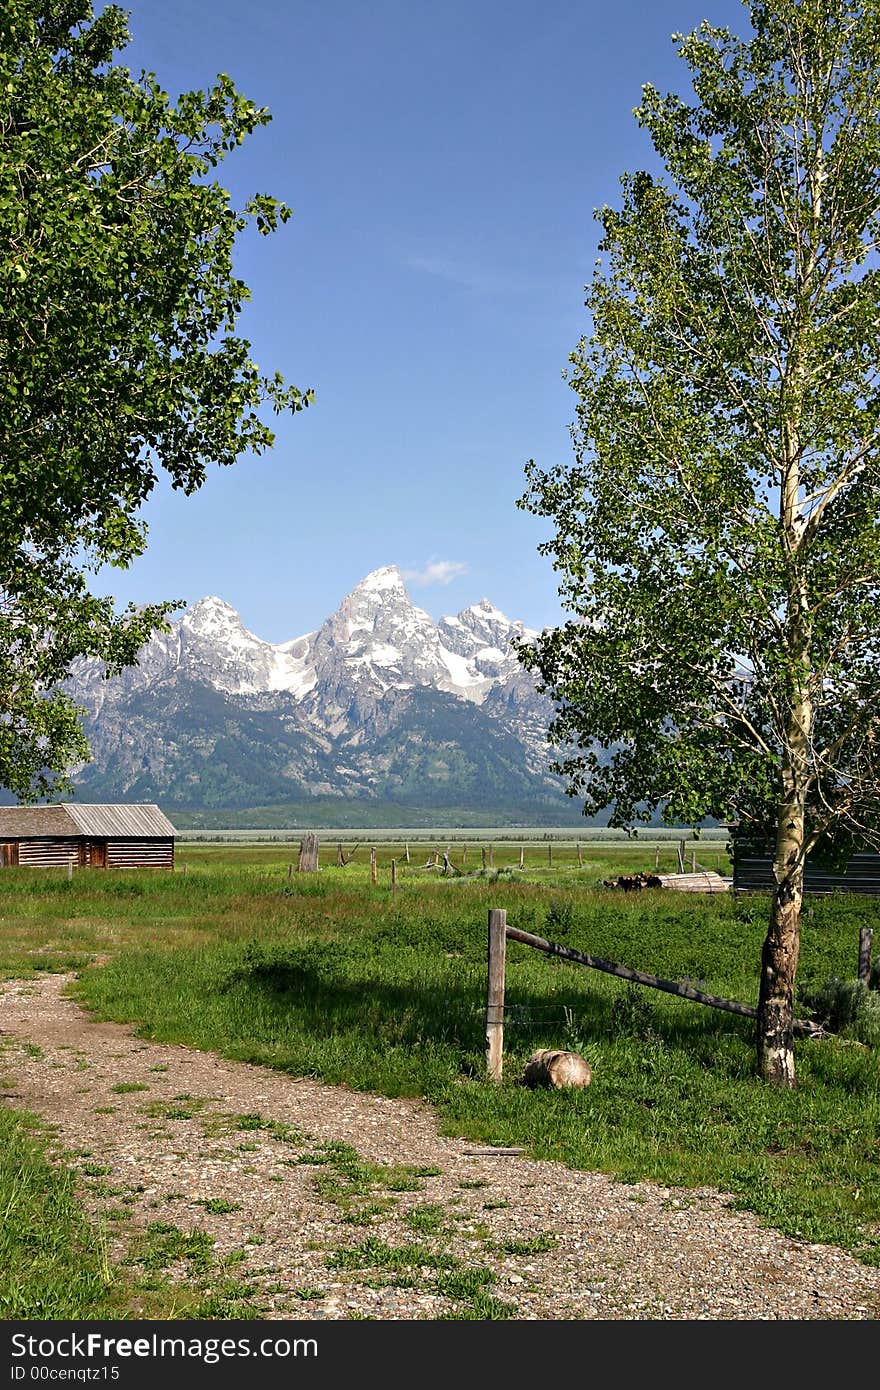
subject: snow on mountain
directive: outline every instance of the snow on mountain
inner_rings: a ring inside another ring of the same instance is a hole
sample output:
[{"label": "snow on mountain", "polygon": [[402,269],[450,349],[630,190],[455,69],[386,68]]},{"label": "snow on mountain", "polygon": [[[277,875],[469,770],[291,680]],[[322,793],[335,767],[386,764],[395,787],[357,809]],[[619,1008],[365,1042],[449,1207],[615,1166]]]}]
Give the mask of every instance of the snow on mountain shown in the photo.
[{"label": "snow on mountain", "polygon": [[217,596],[206,596],[141,649],[138,665],[106,680],[100,662],[80,661],[67,688],[83,710],[93,760],[77,771],[84,793],[106,799],[166,799],[183,807],[258,806],[324,796],[349,801],[384,799],[394,805],[505,808],[540,816],[565,798],[549,770],[547,730],[553,708],[519,661],[512,644],[536,635],[485,600],[437,622],[412,602],[397,566],[385,566],[366,576],[316,630],[274,645],[251,633],[233,607]]},{"label": "snow on mountain", "polygon": [[488,682],[487,689],[495,682],[518,673],[522,669],[511,643],[515,640],[529,640],[538,636],[537,631],[525,627],[523,623],[512,621],[486,598],[455,616],[442,617],[438,624],[441,641],[447,649],[466,661],[469,668]]},{"label": "snow on mountain", "polygon": [[480,671],[443,644],[438,627],[426,612],[412,604],[397,566],[387,566],[372,572],[359,583],[315,634],[309,653],[318,677],[304,706],[310,715],[335,734],[350,720],[361,718],[390,690],[402,691],[418,687],[430,687],[480,702],[489,686]]},{"label": "snow on mountain", "polygon": [[316,674],[309,660],[308,648],[301,641],[286,645],[286,650],[262,640],[247,630],[233,606],[214,596],[209,596],[198,601],[176,627],[178,638],[178,665],[187,667],[187,674],[231,694],[253,694],[276,691],[289,691],[299,700],[314,686]]},{"label": "snow on mountain", "polygon": [[333,739],[351,732],[375,715],[387,694],[422,688],[445,692],[482,706],[490,695],[515,690],[521,704],[525,687],[532,688],[510,642],[538,635],[509,618],[486,599],[437,623],[411,601],[399,569],[392,564],[368,573],[317,630],[275,645],[248,631],[234,607],[215,595],[199,599],[168,632],[155,635],[140,652],[138,664],[110,682],[103,680],[99,662],[80,662],[70,687],[95,719],[105,705],[158,686],[184,679],[241,699],[289,694],[310,726]]},{"label": "snow on mountain", "polygon": [[261,639],[247,629],[234,608],[216,596],[207,596],[193,605],[166,633],[157,633],[140,651],[137,666],[130,667],[109,683],[103,679],[103,664],[90,658],[76,663],[72,685],[76,698],[83,698],[91,712],[96,713],[109,697],[132,694],[182,676],[232,695],[252,695],[265,692],[288,691],[300,700],[313,686],[317,677],[309,659],[308,638],[278,647]]},{"label": "snow on mountain", "polygon": [[386,566],[366,576],[315,634],[309,652],[317,676],[307,706],[331,725],[346,717],[353,700],[356,706],[383,696],[390,689],[401,690],[430,686],[482,705],[492,687],[523,671],[510,641],[538,635],[519,622],[513,622],[485,599],[454,617],[444,617],[436,624],[425,611],[412,604],[397,566]]}]

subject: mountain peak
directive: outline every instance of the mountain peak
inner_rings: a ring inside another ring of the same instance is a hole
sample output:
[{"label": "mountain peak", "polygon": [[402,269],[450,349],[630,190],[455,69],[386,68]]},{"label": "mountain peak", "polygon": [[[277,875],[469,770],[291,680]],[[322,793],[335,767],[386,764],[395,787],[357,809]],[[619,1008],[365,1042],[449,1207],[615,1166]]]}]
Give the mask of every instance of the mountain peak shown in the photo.
[{"label": "mountain peak", "polygon": [[371,592],[379,593],[391,590],[406,592],[404,582],[399,568],[395,565],[388,565],[372,571],[357,584],[353,592]]},{"label": "mountain peak", "polygon": [[206,616],[212,613],[221,613],[238,617],[237,611],[226,601],[215,595],[207,595],[196,601],[188,610],[186,616],[191,616],[197,614]]},{"label": "mountain peak", "polygon": [[218,636],[232,629],[242,629],[243,625],[239,614],[234,607],[215,595],[209,595],[200,599],[187,610],[183,617],[181,625],[189,631],[200,635]]},{"label": "mountain peak", "polygon": [[234,607],[212,593],[196,601],[166,634],[157,634],[141,651],[139,665],[108,681],[97,663],[83,666],[70,693],[88,711],[96,761],[83,774],[83,786],[102,789],[102,799],[165,798],[193,807],[214,805],[218,795],[233,805],[266,805],[294,800],[308,806],[316,796],[406,805],[413,796],[432,806],[488,805],[487,797],[532,798],[537,809],[555,794],[547,773],[546,729],[552,710],[516,657],[510,638],[522,635],[522,624],[509,622],[487,599],[439,622],[411,602],[401,569],[389,564],[369,572],[316,631],[277,645],[251,633]]},{"label": "mountain peak", "polygon": [[506,623],[510,622],[506,615],[500,610],[487,598],[483,596],[477,604],[472,605],[469,611],[473,612],[482,616]]}]

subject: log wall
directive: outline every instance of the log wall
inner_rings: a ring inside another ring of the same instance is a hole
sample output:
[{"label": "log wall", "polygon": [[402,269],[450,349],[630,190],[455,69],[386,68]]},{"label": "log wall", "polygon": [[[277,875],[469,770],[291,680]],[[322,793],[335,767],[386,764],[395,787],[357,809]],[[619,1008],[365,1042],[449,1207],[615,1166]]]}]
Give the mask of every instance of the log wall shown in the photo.
[{"label": "log wall", "polygon": [[174,864],[174,839],[156,839],[129,839],[107,840],[107,868],[130,868],[143,867],[172,869]]},{"label": "log wall", "polygon": [[47,837],[29,840],[18,841],[18,861],[20,865],[41,867],[64,866],[71,862],[76,865],[80,862],[80,841],[75,837]]},{"label": "log wall", "polygon": [[104,841],[86,840],[75,837],[46,837],[22,841],[17,842],[18,864],[37,867],[65,866],[70,862],[78,866],[106,864],[108,868],[151,868],[174,869],[174,838],[110,839]]}]

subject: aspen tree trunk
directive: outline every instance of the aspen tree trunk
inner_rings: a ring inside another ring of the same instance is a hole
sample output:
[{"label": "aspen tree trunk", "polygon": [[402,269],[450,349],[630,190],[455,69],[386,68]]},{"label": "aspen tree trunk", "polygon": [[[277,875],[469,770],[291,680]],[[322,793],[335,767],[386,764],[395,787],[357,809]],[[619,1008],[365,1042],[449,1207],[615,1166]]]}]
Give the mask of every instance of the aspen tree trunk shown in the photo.
[{"label": "aspen tree trunk", "polygon": [[789,1088],[796,1085],[792,1024],[794,1015],[794,991],[799,953],[800,918],[803,894],[803,863],[801,855],[804,835],[804,807],[795,800],[785,808],[779,818],[774,869],[776,883],[771,908],[769,925],[762,952],[757,1024],[758,1069],[765,1081]]},{"label": "aspen tree trunk", "polygon": [[[757,1026],[758,1069],[766,1081],[791,1089],[796,1085],[793,1041],[794,993],[800,942],[800,919],[803,896],[805,816],[810,777],[814,711],[812,692],[810,599],[801,558],[806,524],[801,485],[801,463],[805,443],[802,433],[813,330],[815,278],[819,271],[818,250],[823,236],[823,192],[826,176],[820,129],[812,157],[805,170],[810,209],[799,209],[799,243],[793,262],[793,318],[788,359],[781,386],[783,456],[780,483],[780,535],[784,556],[791,568],[785,627],[790,700],[783,730],[774,874],[776,884],[762,956]],[[814,131],[804,129],[806,149]]]},{"label": "aspen tree trunk", "polygon": [[[780,502],[780,519],[785,546],[793,571],[786,618],[790,701],[783,735],[774,865],[775,885],[767,934],[762,951],[757,1027],[757,1062],[763,1080],[792,1089],[796,1084],[793,1040],[794,994],[800,942],[800,918],[803,897],[805,818],[808,785],[811,774],[811,746],[814,718],[811,682],[809,595],[799,562],[802,515],[799,468],[800,440],[797,415],[785,430],[789,466],[784,471]],[[793,371],[798,387],[803,379],[797,359]]]},{"label": "aspen tree trunk", "polygon": [[800,919],[803,896],[805,820],[807,789],[811,774],[810,752],[814,718],[809,651],[809,620],[807,594],[801,581],[791,599],[789,652],[791,660],[793,688],[782,753],[781,780],[774,863],[775,885],[768,928],[762,952],[757,1024],[758,1069],[764,1080],[790,1089],[796,1085],[792,1026],[794,1015],[794,992],[799,953]]}]

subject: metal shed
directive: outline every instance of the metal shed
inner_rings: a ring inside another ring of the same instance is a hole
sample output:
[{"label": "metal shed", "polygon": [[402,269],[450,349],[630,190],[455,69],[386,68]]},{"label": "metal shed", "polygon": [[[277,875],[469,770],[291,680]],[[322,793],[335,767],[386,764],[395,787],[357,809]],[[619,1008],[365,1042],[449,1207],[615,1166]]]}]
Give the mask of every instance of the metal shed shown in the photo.
[{"label": "metal shed", "polygon": [[[804,873],[804,893],[812,895],[828,895],[834,892],[846,892],[880,897],[880,853],[866,851],[853,854],[842,871],[834,872],[807,858]],[[733,892],[771,892],[774,887],[773,862],[773,848],[766,840],[730,826],[732,839]]]},{"label": "metal shed", "polygon": [[61,866],[72,865],[107,868],[154,868],[173,869],[175,828],[156,804],[90,804],[66,803],[36,807],[0,807],[0,866]]}]

